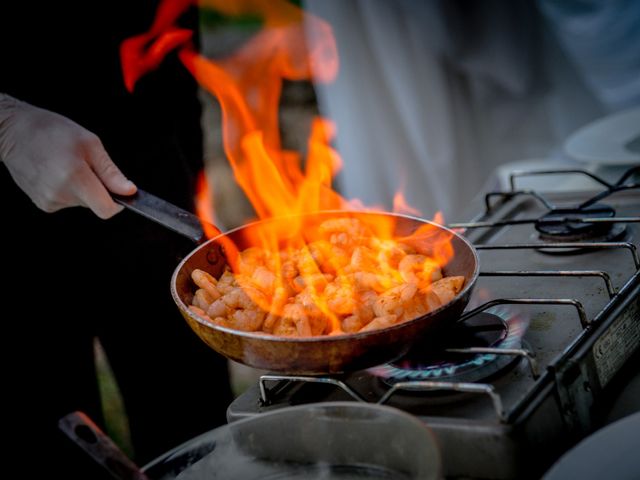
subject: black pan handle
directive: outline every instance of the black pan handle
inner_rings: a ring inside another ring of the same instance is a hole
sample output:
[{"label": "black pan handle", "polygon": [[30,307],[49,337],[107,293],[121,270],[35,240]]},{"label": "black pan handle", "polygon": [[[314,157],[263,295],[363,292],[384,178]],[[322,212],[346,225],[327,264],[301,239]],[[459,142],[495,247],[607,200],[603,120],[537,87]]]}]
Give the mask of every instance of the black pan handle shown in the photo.
[{"label": "black pan handle", "polygon": [[144,474],[133,461],[129,459],[109,437],[101,431],[97,425],[84,413],[76,411],[61,418],[58,423],[59,428],[75,443],[87,453],[98,463],[110,472],[112,476],[118,480],[149,480],[149,477]]},{"label": "black pan handle", "polygon": [[[115,202],[121,204],[126,208],[155,222],[188,238],[197,244],[203,244],[207,239],[203,226],[204,222],[195,215],[172,204],[143,190],[138,189],[136,193],[130,196],[112,195]],[[218,228],[210,224],[207,224],[212,228],[221,233]]]}]

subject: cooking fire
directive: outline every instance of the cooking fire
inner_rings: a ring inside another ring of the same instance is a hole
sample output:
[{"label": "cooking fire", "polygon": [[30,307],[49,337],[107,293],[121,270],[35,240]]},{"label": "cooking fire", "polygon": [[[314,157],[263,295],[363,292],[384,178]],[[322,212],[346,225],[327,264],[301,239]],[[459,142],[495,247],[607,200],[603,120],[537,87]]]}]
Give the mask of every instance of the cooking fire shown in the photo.
[{"label": "cooking fire", "polygon": [[[463,276],[443,277],[441,267],[447,263],[453,253],[447,232],[429,224],[402,241],[382,237],[372,232],[376,225],[368,225],[357,218],[331,218],[305,230],[305,242],[299,250],[290,246],[276,253],[254,246],[239,253],[237,260],[237,272],[233,273],[227,268],[218,280],[198,268],[192,272],[192,279],[199,288],[195,293],[191,310],[216,325],[246,331],[260,331],[282,336],[303,336],[363,332],[383,328],[420,317],[448,303],[461,291],[465,281]],[[419,254],[410,244],[428,237],[432,255]]]},{"label": "cooking fire", "polygon": [[[256,2],[264,17],[265,27],[230,58],[218,61],[209,60],[196,53],[190,45],[190,33],[170,26],[179,12],[161,8],[151,31],[123,43],[122,50],[127,86],[132,89],[139,77],[159,62],[170,49],[177,48],[179,58],[200,83],[217,97],[223,111],[224,147],[237,179],[261,219],[280,217],[288,220],[263,224],[247,242],[251,246],[240,252],[228,242],[226,248],[227,268],[217,279],[206,269],[196,269],[191,274],[196,289],[189,303],[192,312],[217,326],[248,332],[258,331],[280,336],[309,336],[364,332],[388,327],[423,316],[452,301],[465,285],[465,276],[445,276],[442,272],[454,253],[450,243],[451,233],[427,222],[405,239],[394,237],[394,217],[350,215],[314,222],[308,214],[323,210],[351,210],[363,207],[357,202],[347,201],[331,188],[331,180],[342,162],[329,144],[335,130],[329,121],[319,118],[313,123],[304,170],[299,153],[281,150],[277,111],[283,79],[329,81],[337,74],[338,58],[330,27],[324,21],[303,12],[287,2]],[[212,200],[201,194],[199,209],[205,221]],[[314,33],[311,42],[306,42],[301,25],[304,20]]]},{"label": "cooking fire", "polygon": [[[475,201],[471,221],[444,228],[441,216],[433,222],[364,206],[335,192],[330,184],[343,163],[331,145],[337,129],[328,119],[318,118],[312,124],[306,156],[282,148],[278,122],[278,106],[283,79],[331,82],[338,73],[337,49],[329,24],[286,2],[203,2],[224,13],[246,8],[263,17],[265,27],[228,58],[212,60],[199,55],[191,44],[191,32],[175,27],[175,21],[192,0],[164,1],[150,30],[122,44],[122,60],[129,89],[172,51],[203,87],[213,94],[222,107],[224,148],[236,179],[250,201],[259,219],[223,234],[216,229],[208,185],[202,184],[199,197],[199,215],[208,239],[181,262],[172,279],[172,296],[190,326],[207,344],[230,359],[270,372],[229,406],[229,422],[289,407],[333,401],[388,404],[408,412],[432,429],[441,445],[445,476],[472,478],[522,478],[541,475],[560,455],[598,425],[628,378],[640,345],[640,258],[638,254],[638,166],[630,167],[611,180],[580,169],[550,169],[510,174],[510,190],[486,193],[484,207]],[[593,181],[581,190],[546,191],[548,178],[567,174],[589,177]],[[515,178],[527,175],[543,178],[540,190],[518,190]],[[400,210],[419,216],[397,194]],[[312,35],[303,36],[302,22]],[[594,191],[593,180],[605,189]]]}]

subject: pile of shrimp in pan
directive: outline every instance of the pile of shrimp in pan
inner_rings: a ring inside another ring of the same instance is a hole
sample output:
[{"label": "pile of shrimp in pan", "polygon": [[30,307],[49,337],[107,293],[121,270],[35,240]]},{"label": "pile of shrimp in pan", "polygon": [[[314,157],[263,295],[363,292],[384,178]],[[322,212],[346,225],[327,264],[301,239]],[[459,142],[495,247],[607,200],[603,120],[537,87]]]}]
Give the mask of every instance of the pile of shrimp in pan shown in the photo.
[{"label": "pile of shrimp in pan", "polygon": [[462,275],[443,277],[441,269],[433,258],[419,253],[409,245],[395,240],[383,240],[367,234],[366,226],[355,218],[337,218],[323,221],[318,228],[321,237],[296,249],[290,248],[274,253],[254,246],[240,252],[236,272],[226,269],[218,280],[203,270],[195,269],[191,275],[196,288],[190,307],[191,311],[216,325],[248,332],[258,332],[288,337],[303,337],[372,331],[417,318],[451,301],[463,287],[465,279]]}]

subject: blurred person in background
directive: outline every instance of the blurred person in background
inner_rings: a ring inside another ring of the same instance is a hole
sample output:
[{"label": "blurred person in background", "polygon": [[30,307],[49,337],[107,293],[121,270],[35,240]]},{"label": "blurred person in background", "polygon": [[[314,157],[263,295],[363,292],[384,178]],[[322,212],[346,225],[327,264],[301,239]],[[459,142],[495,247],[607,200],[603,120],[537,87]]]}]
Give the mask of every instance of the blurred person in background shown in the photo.
[{"label": "blurred person in background", "polygon": [[320,111],[337,123],[336,147],[345,160],[336,184],[347,198],[361,198],[366,203],[392,208],[394,194],[401,189],[408,205],[430,218],[439,209],[447,221],[468,219],[465,209],[478,193],[497,186],[491,174],[501,164],[530,158],[561,159],[561,143],[580,126],[609,113],[640,104],[640,3],[628,0],[553,1],[454,1],[306,0],[305,7],[327,21],[333,26],[341,62],[339,76],[332,85],[316,85]]},{"label": "blurred person in background", "polygon": [[[174,57],[139,82],[133,94],[126,92],[120,67],[119,48],[122,40],[147,29],[153,20],[157,2],[62,2],[11,2],[3,7],[3,27],[0,31],[0,205],[3,228],[4,319],[3,338],[12,345],[1,364],[6,412],[3,431],[9,447],[4,456],[32,478],[101,478],[88,456],[57,430],[60,417],[79,409],[102,425],[102,411],[94,361],[94,338],[99,338],[107,354],[122,393],[137,463],[142,464],[196,435],[225,422],[225,410],[231,399],[226,360],[204,345],[181,318],[169,292],[170,277],[180,258],[195,247],[188,241],[130,212],[122,212],[109,195],[135,193],[136,185],[187,209],[191,209],[196,175],[202,167],[200,109],[195,82]],[[197,29],[197,12],[193,9],[181,19],[185,25]]]}]

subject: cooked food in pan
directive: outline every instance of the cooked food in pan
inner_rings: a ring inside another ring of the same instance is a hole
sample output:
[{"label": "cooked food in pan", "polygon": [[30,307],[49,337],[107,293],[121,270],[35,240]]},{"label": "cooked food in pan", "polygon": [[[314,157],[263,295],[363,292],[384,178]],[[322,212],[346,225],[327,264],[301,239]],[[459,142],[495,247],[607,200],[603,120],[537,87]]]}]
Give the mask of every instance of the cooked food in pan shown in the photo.
[{"label": "cooked food in pan", "polygon": [[438,261],[434,258],[416,251],[411,245],[395,240],[381,239],[371,234],[364,223],[354,218],[327,219],[319,225],[320,238],[299,247],[274,252],[253,246],[240,252],[235,273],[227,268],[218,279],[199,268],[191,273],[195,291],[190,307],[193,312],[214,324],[241,331],[262,332],[278,336],[297,337],[363,332],[384,328],[420,317],[450,302],[463,288],[465,281],[463,276],[444,277]]}]

